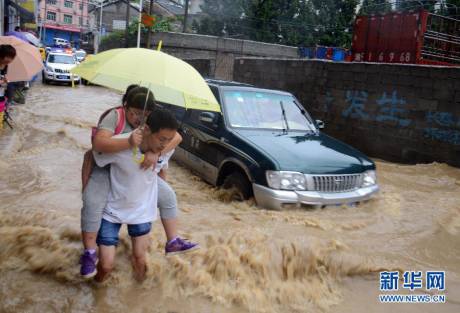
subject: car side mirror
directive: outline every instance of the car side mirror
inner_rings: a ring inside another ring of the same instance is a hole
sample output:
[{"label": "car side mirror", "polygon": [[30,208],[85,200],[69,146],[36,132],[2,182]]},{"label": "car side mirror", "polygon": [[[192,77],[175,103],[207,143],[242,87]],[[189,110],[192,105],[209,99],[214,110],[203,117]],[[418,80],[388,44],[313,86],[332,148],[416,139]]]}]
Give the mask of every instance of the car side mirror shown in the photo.
[{"label": "car side mirror", "polygon": [[316,123],[319,129],[324,129],[325,127],[325,123],[321,120],[316,120]]},{"label": "car side mirror", "polygon": [[200,112],[199,118],[200,122],[206,126],[212,128],[216,128],[217,126],[217,122],[219,117],[218,114],[211,112],[202,112],[201,114]]}]

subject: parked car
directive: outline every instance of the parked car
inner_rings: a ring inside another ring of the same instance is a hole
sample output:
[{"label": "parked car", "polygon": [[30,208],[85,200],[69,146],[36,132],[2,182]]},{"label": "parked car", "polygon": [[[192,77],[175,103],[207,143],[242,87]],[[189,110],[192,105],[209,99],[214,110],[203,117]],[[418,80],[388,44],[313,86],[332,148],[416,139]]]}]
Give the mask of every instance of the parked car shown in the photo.
[{"label": "parked car", "polygon": [[70,42],[68,40],[60,38],[53,38],[53,42],[54,46],[66,47],[70,47]]},{"label": "parked car", "polygon": [[355,203],[367,200],[379,190],[376,178],[376,168],[374,162],[360,152],[348,145],[321,132],[320,128],[325,127],[323,122],[313,120],[293,95],[287,92],[256,88],[250,85],[226,81],[206,80],[221,106],[222,114],[197,110],[183,110],[167,105],[181,122],[180,131],[184,139],[175,152],[175,160],[188,167],[210,184],[230,189],[233,199],[242,200],[254,196],[258,205],[265,208],[280,209],[286,204],[326,205]]},{"label": "parked car", "polygon": [[71,75],[70,70],[78,64],[74,55],[70,53],[58,52],[49,52],[47,56],[45,64],[45,68],[42,73],[42,79],[43,83],[47,84],[52,81],[57,82],[61,82],[72,83],[72,78],[75,83],[80,83],[80,76]]},{"label": "parked car", "polygon": [[78,62],[81,62],[85,60],[87,54],[86,53],[84,50],[80,49],[81,50],[76,50],[74,53],[76,56]]}]

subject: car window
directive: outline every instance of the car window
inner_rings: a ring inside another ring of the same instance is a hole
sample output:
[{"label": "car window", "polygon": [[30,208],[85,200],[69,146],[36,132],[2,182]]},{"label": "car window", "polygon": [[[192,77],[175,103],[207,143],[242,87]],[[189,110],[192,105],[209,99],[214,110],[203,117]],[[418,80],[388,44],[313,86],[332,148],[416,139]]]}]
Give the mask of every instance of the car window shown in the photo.
[{"label": "car window", "polygon": [[71,64],[75,64],[75,60],[73,56],[69,55],[49,55],[48,62],[51,63]]},{"label": "car window", "polygon": [[[284,95],[275,93],[248,91],[225,91],[224,96],[225,112],[231,127],[235,127],[265,129],[286,129],[302,131],[314,131],[315,127],[311,121],[303,114],[295,102],[295,98],[289,95]],[[282,108],[284,108],[285,115],[284,116]]]}]

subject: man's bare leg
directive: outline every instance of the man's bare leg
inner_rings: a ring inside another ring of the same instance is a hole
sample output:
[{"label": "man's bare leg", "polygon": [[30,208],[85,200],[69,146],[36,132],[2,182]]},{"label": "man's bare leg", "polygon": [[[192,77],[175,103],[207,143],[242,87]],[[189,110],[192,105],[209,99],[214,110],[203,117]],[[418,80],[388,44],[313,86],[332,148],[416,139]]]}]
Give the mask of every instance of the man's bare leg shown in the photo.
[{"label": "man's bare leg", "polygon": [[131,237],[132,243],[132,260],[134,272],[134,276],[137,281],[142,282],[145,278],[146,274],[147,266],[146,262],[147,258],[146,256],[148,247],[150,242],[149,233],[144,235],[136,237]]},{"label": "man's bare leg", "polygon": [[100,245],[99,248],[99,257],[98,270],[95,279],[98,282],[102,282],[107,278],[108,274],[112,271],[114,264],[116,250],[116,246],[108,246]]}]

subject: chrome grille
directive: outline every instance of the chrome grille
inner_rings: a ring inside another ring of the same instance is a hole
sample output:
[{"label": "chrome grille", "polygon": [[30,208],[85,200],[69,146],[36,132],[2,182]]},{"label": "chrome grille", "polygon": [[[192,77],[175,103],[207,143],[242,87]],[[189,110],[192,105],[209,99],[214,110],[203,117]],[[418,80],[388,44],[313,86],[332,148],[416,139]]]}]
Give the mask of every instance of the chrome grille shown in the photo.
[{"label": "chrome grille", "polygon": [[315,175],[309,176],[312,178],[314,191],[325,192],[342,192],[354,190],[361,187],[363,180],[363,174],[352,174],[350,175]]},{"label": "chrome grille", "polygon": [[70,73],[70,70],[55,69],[55,72],[58,73]]}]

